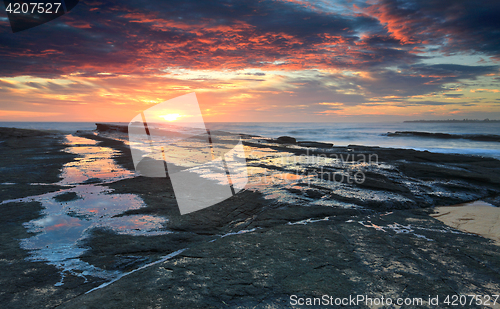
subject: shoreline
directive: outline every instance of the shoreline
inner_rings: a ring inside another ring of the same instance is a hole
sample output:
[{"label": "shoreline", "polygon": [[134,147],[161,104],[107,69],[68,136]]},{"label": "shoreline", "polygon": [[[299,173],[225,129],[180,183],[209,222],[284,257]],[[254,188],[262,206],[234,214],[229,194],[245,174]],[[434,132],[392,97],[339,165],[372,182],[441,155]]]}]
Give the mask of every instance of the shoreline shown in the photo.
[{"label": "shoreline", "polygon": [[[440,129],[429,126],[403,126],[404,122],[388,123],[388,126],[378,126],[382,123],[347,123],[356,125],[349,130],[353,135],[351,141],[345,139],[339,132],[343,132],[345,126],[341,122],[337,128],[326,125],[324,135],[318,135],[318,126],[309,127],[310,123],[305,126],[296,128],[290,126],[291,123],[285,123],[281,130],[269,123],[247,123],[215,122],[206,124],[212,130],[220,129],[230,132],[243,132],[276,138],[281,135],[288,135],[296,137],[300,143],[304,143],[308,141],[319,141],[325,143],[334,143],[338,146],[346,147],[350,144],[361,145],[369,147],[382,147],[398,149],[411,149],[421,151],[426,150],[437,153],[451,153],[475,156],[492,157],[500,160],[500,151],[496,144],[500,137],[498,130],[494,132],[487,130],[471,134],[464,125],[462,130],[449,130],[444,127]],[[94,130],[97,124],[120,131],[127,130],[127,123],[98,123],[86,122],[79,126],[73,126],[73,130],[69,130],[71,123],[49,123],[33,123],[33,128],[52,129],[59,128],[63,134],[73,133],[77,130]],[[370,138],[365,138],[363,133],[369,133],[366,129],[366,124],[378,133]],[[30,127],[31,122],[26,122],[26,127]],[[324,139],[320,136],[330,136]],[[440,139],[444,143],[439,143]]]},{"label": "shoreline", "polygon": [[[375,145],[374,146],[357,144],[337,145],[329,141],[305,140],[300,140],[292,136],[268,137],[245,133],[233,132],[229,132],[229,134],[239,135],[242,137],[255,137],[274,141],[280,144],[295,144],[299,146],[315,148],[349,147],[353,146],[371,148],[382,148],[398,150],[405,150],[407,149],[419,151],[428,151],[426,150],[421,150],[416,147],[396,146],[390,147]],[[381,133],[381,136],[396,137],[414,137],[430,139],[457,140],[466,140],[484,142],[500,142],[500,135],[488,134],[463,134],[435,133],[416,131],[398,131],[392,132]],[[128,126],[125,124],[118,124],[114,123],[110,124],[106,123],[95,123],[97,132],[106,133],[117,133],[128,134]],[[454,154],[468,156],[480,156],[465,152],[433,152],[437,153]],[[500,161],[500,158],[494,158],[496,159]],[[285,138],[282,140],[279,138]]]},{"label": "shoreline", "polygon": [[500,246],[500,227],[497,225],[500,217],[500,208],[494,206],[480,200],[464,204],[436,207],[431,217],[438,219],[449,226],[455,228],[464,232],[476,234],[489,239],[493,240],[496,244]]},{"label": "shoreline", "polygon": [[[12,212],[7,221],[16,226],[17,236],[5,240],[2,255],[18,265],[3,278],[15,283],[0,296],[7,308],[15,307],[21,300],[26,308],[54,307],[69,308],[84,308],[96,306],[115,308],[133,306],[139,308],[158,306],[178,307],[237,306],[244,308],[263,306],[290,308],[288,296],[293,294],[310,295],[336,294],[340,297],[355,294],[381,295],[387,297],[427,297],[429,289],[440,295],[459,293],[493,293],[500,288],[500,273],[491,271],[500,268],[500,248],[490,240],[471,234],[459,232],[431,217],[434,206],[445,204],[451,205],[482,198],[499,206],[500,161],[494,159],[431,153],[412,150],[357,146],[322,148],[307,148],[278,143],[273,139],[244,135],[244,144],[250,156],[247,162],[251,178],[267,171],[271,175],[286,175],[299,167],[301,172],[311,176],[311,182],[284,183],[279,181],[261,184],[261,191],[248,189],[223,202],[190,214],[180,216],[169,178],[133,177],[108,183],[98,182],[90,185],[110,187],[109,198],[127,194],[143,200],[146,206],[121,212],[117,217],[156,216],[169,219],[165,227],[171,233],[153,236],[120,234],[104,227],[92,229],[80,246],[87,249],[79,258],[89,264],[107,271],[120,271],[128,275],[115,282],[86,294],[107,281],[92,276],[68,272],[61,287],[53,286],[61,280],[57,269],[42,262],[30,262],[21,257],[29,253],[19,248],[18,239],[31,237],[22,224],[44,213],[38,202],[23,202],[0,205]],[[80,131],[79,136],[96,140],[96,147],[111,147],[117,152],[111,156],[115,163],[128,170],[133,169],[129,148],[122,142]],[[342,181],[331,183],[322,178],[348,168],[363,170],[367,180],[361,184]],[[17,289],[20,267],[38,269],[32,282]],[[377,164],[358,164],[352,155],[377,153]],[[25,141],[21,139],[12,153],[35,142],[45,143],[46,137],[38,136]],[[71,207],[80,200],[69,197],[59,204]],[[182,249],[174,258],[152,264],[160,259]],[[60,155],[57,151],[51,155],[63,165]],[[306,162],[307,157],[325,161]],[[337,162],[333,154],[345,156]],[[324,170],[319,174],[319,166],[324,164]],[[45,149],[39,146],[34,155]]]}]

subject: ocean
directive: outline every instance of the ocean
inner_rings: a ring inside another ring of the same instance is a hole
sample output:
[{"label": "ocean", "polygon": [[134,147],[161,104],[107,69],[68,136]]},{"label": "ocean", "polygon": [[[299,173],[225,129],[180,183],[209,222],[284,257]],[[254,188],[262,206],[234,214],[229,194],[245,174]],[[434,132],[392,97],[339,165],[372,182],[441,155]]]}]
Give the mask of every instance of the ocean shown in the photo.
[{"label": "ocean", "polygon": [[[300,141],[312,141],[331,142],[338,146],[357,145],[403,148],[443,153],[455,153],[491,157],[500,159],[500,142],[494,141],[480,141],[463,138],[437,138],[406,135],[402,136],[388,136],[387,132],[406,131],[411,131],[452,134],[464,137],[471,135],[495,135],[500,139],[500,122],[452,123],[405,123],[401,122],[383,123],[343,123],[339,122],[297,123],[275,122],[276,123],[252,122],[236,123],[232,122],[206,123],[207,127],[213,130],[217,129],[231,132],[257,135],[274,138],[285,135],[294,137]],[[1,127],[10,127],[61,131],[65,133],[71,133],[77,130],[95,130],[95,122],[0,122]],[[128,123],[113,123],[125,125]]]}]

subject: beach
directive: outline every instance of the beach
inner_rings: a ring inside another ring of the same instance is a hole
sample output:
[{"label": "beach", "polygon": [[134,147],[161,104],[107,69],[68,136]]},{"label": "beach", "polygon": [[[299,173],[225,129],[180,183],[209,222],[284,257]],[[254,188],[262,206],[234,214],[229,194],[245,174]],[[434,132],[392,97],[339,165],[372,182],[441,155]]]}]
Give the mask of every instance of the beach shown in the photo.
[{"label": "beach", "polygon": [[[443,302],[448,295],[497,295],[500,288],[500,248],[494,235],[462,228],[442,219],[442,207],[481,200],[490,204],[489,208],[500,207],[500,162],[495,158],[367,146],[337,146],[299,143],[259,136],[221,133],[218,142],[225,147],[231,147],[235,138],[241,139],[245,149],[248,179],[244,190],[213,206],[180,216],[170,177],[152,178],[137,175],[127,143],[120,133],[84,131],[73,134],[1,128],[2,176],[0,196],[2,211],[2,287],[0,299],[3,308],[231,308],[308,308],[292,301],[332,296],[332,301],[358,295],[374,298],[422,298],[422,304],[413,304],[407,308],[457,308]],[[376,305],[362,302],[345,308],[400,308],[394,304]],[[441,302],[438,307],[429,301],[437,295]],[[485,308],[472,303],[468,308]],[[483,222],[478,214],[476,226]]]}]

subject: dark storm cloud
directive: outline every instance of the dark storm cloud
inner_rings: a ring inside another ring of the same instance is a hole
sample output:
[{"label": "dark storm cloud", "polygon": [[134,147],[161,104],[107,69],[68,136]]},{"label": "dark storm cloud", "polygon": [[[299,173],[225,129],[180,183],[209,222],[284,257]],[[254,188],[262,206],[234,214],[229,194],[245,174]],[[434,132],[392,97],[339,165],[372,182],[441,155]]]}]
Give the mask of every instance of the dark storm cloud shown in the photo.
[{"label": "dark storm cloud", "polygon": [[496,66],[475,66],[452,64],[437,64],[435,65],[417,65],[411,66],[408,70],[416,73],[421,75],[430,76],[434,76],[442,78],[473,79],[478,76],[493,73],[498,73],[500,67]]},{"label": "dark storm cloud", "polygon": [[500,56],[500,2],[485,0],[472,1],[412,0],[381,0],[372,6],[365,8],[365,12],[383,22],[391,34],[400,40],[415,44],[421,43],[439,45],[438,50],[450,52],[467,51],[476,51],[495,56]]},{"label": "dark storm cloud", "polygon": [[216,1],[192,0],[190,1],[168,1],[152,3],[146,6],[139,2],[127,2],[128,6],[141,10],[145,8],[151,11],[160,11],[164,19],[187,19],[193,22],[207,20],[222,25],[232,25],[236,22],[245,22],[265,33],[282,32],[313,41],[316,39],[310,34],[325,33],[336,35],[350,35],[355,27],[379,27],[378,22],[371,17],[363,16],[354,19],[338,15],[334,15],[311,10],[286,1],[257,1],[253,0],[231,1]]},{"label": "dark storm cloud", "polygon": [[135,2],[137,1],[81,2],[71,13],[51,22],[20,33],[11,34],[6,23],[0,29],[1,50],[0,74],[4,76],[29,75],[44,77],[52,77],[77,72],[82,76],[92,76],[106,69],[114,73],[139,74],[149,74],[167,66],[188,67],[198,69],[237,68],[267,66],[277,60],[285,59],[284,68],[295,69],[318,66],[327,67],[364,67],[394,61],[404,63],[415,61],[418,57],[405,51],[392,49],[395,40],[389,38],[373,37],[362,47],[355,46],[360,41],[358,32],[368,28],[378,33],[384,29],[377,20],[368,16],[346,16],[310,10],[292,3],[277,1],[258,1],[248,0],[235,2],[229,1],[210,2],[200,1]]},{"label": "dark storm cloud", "polygon": [[347,79],[360,86],[370,94],[376,96],[411,96],[435,93],[450,89],[445,88],[446,84],[461,82],[461,80],[472,79],[491,73],[495,73],[499,70],[498,66],[479,66],[447,65],[426,65],[404,66],[400,67],[400,71],[387,70],[383,71],[375,71],[371,73],[371,78],[363,78],[355,77]]},{"label": "dark storm cloud", "polygon": [[363,43],[373,47],[380,46],[385,46],[383,47],[392,46],[396,46],[398,47],[404,44],[400,40],[395,38],[388,35],[381,35],[375,34],[373,35],[367,36],[364,40],[363,38]]}]

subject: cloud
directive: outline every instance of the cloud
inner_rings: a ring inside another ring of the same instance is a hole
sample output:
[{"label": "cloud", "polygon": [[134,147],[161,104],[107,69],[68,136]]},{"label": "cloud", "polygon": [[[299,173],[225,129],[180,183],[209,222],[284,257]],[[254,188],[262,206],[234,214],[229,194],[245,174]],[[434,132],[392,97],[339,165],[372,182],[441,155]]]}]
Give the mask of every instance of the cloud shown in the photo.
[{"label": "cloud", "polygon": [[302,1],[243,0],[236,2],[209,2],[202,0],[188,0],[181,3],[170,1],[144,3],[129,0],[123,1],[112,0],[105,2],[82,2],[69,14],[44,25],[14,35],[8,31],[8,24],[0,25],[0,38],[2,42],[0,64],[0,76],[13,76],[26,75],[51,78],[71,74],[95,76],[104,69],[109,73],[146,75],[158,73],[168,67],[180,67],[200,69],[233,70],[251,67],[267,70],[340,69],[367,70],[398,65],[412,65],[425,58],[422,48],[431,47],[441,52],[474,51],[499,57],[500,4],[489,1],[439,1],[381,0],[369,5],[356,0],[356,6],[344,1],[334,2],[335,10],[327,10],[327,4]]},{"label": "cloud", "polygon": [[17,86],[13,83],[6,81],[0,79],[0,89],[5,89],[10,88],[8,89],[17,88]]},{"label": "cloud", "polygon": [[405,106],[405,107],[412,106],[423,106],[421,105],[428,106],[443,106],[448,105],[455,104],[454,102],[444,101],[436,101],[425,100],[421,101],[407,101],[396,104],[394,105]]},{"label": "cloud", "polygon": [[27,75],[43,77],[53,77],[75,73],[90,76],[95,75],[105,68],[107,72],[118,74],[148,74],[157,73],[166,67],[181,67],[201,69],[239,69],[248,67],[273,68],[292,70],[315,68],[357,68],[397,62],[402,63],[413,62],[420,58],[407,50],[393,48],[398,44],[390,37],[379,35],[360,40],[361,33],[368,29],[372,31],[383,31],[382,26],[373,17],[336,14],[319,10],[311,10],[290,2],[245,0],[237,2],[209,2],[198,0],[184,1],[181,6],[176,2],[155,2],[147,5],[131,1],[111,1],[104,4],[81,2],[77,9],[50,23],[13,35],[0,26],[0,39],[4,44],[0,61],[0,75],[7,76]]},{"label": "cloud", "polygon": [[447,90],[446,85],[452,83],[461,83],[462,80],[473,80],[480,76],[499,71],[497,66],[476,66],[454,65],[425,65],[421,64],[410,66],[400,66],[398,71],[392,70],[383,70],[370,72],[368,78],[361,76],[346,78],[345,80],[360,85],[365,92],[373,96],[388,96],[392,95],[403,96],[412,96],[436,93]]},{"label": "cloud", "polygon": [[479,52],[498,57],[500,56],[500,9],[500,3],[496,1],[481,0],[475,1],[464,1],[408,0],[380,0],[362,9],[364,13],[380,21],[390,35],[396,39],[408,44],[429,44],[437,46],[439,50],[450,53],[461,52]]},{"label": "cloud", "polygon": [[[305,113],[329,113],[346,109],[352,114],[369,106],[374,114],[394,106],[399,114],[405,106],[446,106],[463,100],[463,94],[447,93],[461,87],[472,92],[495,92],[496,85],[484,83],[498,80],[499,70],[487,56],[499,57],[499,4],[485,1],[390,0],[370,1],[339,1],[272,0],[210,1],[200,0],[143,2],[110,0],[105,2],[85,1],[60,18],[29,30],[12,34],[6,23],[0,23],[0,89],[3,97],[0,101],[0,108],[7,110],[15,101],[20,110],[40,111],[51,106],[68,114],[75,113],[81,104],[105,114],[120,104],[122,118],[135,113],[147,105],[195,90],[209,102],[206,107],[217,107],[217,115],[236,113],[251,115],[253,120],[262,120],[262,113],[272,111],[271,120],[281,113],[301,119]],[[457,53],[468,56],[478,55],[489,60],[481,62],[454,64],[433,61],[433,55]]]},{"label": "cloud", "polygon": [[244,75],[250,75],[261,76],[265,76],[266,74],[267,73],[260,72],[256,72],[254,73],[244,73]]},{"label": "cloud", "polygon": [[496,89],[471,89],[470,92],[475,93],[487,92],[496,93],[500,93],[500,90]]}]

